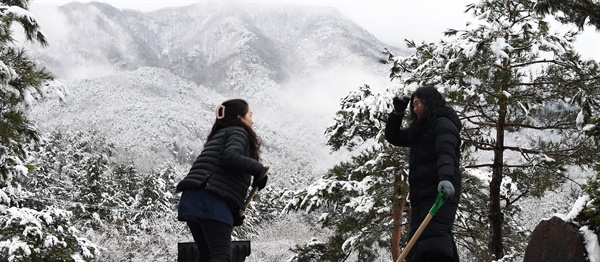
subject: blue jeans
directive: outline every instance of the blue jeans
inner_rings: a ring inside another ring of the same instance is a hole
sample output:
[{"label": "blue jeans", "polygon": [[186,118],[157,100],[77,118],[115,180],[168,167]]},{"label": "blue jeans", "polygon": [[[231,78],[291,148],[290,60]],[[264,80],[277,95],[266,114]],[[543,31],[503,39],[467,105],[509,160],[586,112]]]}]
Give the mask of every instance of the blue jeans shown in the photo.
[{"label": "blue jeans", "polygon": [[187,224],[190,229],[198,250],[198,262],[231,262],[232,258],[231,235],[232,227],[229,225],[218,221],[199,219],[192,221],[188,221]]}]

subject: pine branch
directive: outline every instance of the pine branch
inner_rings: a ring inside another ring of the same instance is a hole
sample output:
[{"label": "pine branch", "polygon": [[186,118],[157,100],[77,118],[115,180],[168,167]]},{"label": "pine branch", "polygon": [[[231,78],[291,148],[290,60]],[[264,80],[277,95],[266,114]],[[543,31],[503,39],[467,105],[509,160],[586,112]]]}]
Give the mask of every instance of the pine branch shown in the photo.
[{"label": "pine branch", "polygon": [[481,126],[483,126],[496,127],[496,123],[482,122],[477,121],[473,121],[469,119],[468,120],[469,122],[476,125]]},{"label": "pine branch", "polygon": [[506,201],[506,206],[505,204],[504,209],[508,209],[510,207],[519,200],[524,197],[529,195],[529,193],[530,191],[528,187],[527,190],[526,190],[520,194],[515,198],[511,201],[509,197],[502,195],[501,198],[502,200]]},{"label": "pine branch", "polygon": [[495,147],[494,146],[493,144],[482,142],[473,138],[473,136],[469,133],[465,131],[464,133],[467,135],[467,139],[464,140],[464,143],[473,145],[476,149],[487,151],[493,151]]},{"label": "pine branch", "polygon": [[537,126],[526,124],[506,124],[505,127],[510,128],[523,128],[540,130],[557,129],[564,129],[572,127],[572,125],[567,123],[564,123],[562,124],[559,123],[554,125],[541,126]]},{"label": "pine branch", "polygon": [[475,141],[467,140],[465,140],[464,143],[466,144],[470,144],[476,148],[476,149],[486,151],[493,151],[495,148],[492,146],[481,146],[484,145],[490,145],[485,143]]},{"label": "pine branch", "polygon": [[493,164],[479,164],[477,165],[468,165],[464,167],[467,168],[472,168],[476,169],[486,167],[490,167],[490,168],[494,166]]},{"label": "pine branch", "polygon": [[503,149],[512,151],[519,152],[527,154],[540,154],[541,152],[536,150],[530,149],[525,149],[520,147],[504,146]]},{"label": "pine branch", "polygon": [[549,63],[558,64],[560,63],[556,60],[549,60],[546,59],[542,60],[538,60],[516,64],[511,65],[509,68],[515,68],[524,67],[537,64],[544,64]]}]

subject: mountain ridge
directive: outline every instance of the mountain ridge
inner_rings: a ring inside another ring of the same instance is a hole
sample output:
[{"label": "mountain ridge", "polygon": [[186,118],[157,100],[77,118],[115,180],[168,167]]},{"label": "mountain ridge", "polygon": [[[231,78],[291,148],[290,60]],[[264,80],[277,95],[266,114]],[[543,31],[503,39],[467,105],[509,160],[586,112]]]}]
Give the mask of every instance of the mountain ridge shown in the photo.
[{"label": "mountain ridge", "polygon": [[[192,80],[199,84],[204,84],[201,70],[217,63],[221,63],[250,50],[259,55],[253,58],[265,63],[267,68],[281,75],[281,68],[306,68],[306,61],[320,62],[308,64],[318,70],[333,62],[355,63],[360,62],[367,65],[378,60],[380,52],[387,46],[333,8],[325,8],[277,4],[288,8],[282,11],[269,5],[234,3],[200,3],[183,7],[163,9],[148,13],[117,9],[105,3],[92,2],[87,4],[79,3],[70,3],[59,8],[57,12],[65,17],[64,30],[72,33],[58,37],[49,36],[50,47],[43,51],[34,47],[35,55],[45,55],[42,59],[54,61],[53,68],[65,68],[56,64],[61,60],[79,65],[95,62],[112,65],[119,70],[130,70],[142,66],[169,68],[181,77]],[[286,76],[274,76],[278,83]],[[339,43],[349,39],[350,46]],[[296,20],[307,21],[300,27]]]},{"label": "mountain ridge", "polygon": [[[383,50],[383,44],[333,8],[307,7],[299,8],[289,4],[266,5],[231,3],[214,6],[210,3],[162,9],[147,13],[116,9],[106,3],[70,3],[57,9],[53,16],[40,18],[42,29],[52,21],[68,25],[46,29],[50,48],[30,48],[33,55],[58,76],[71,91],[68,104],[45,103],[34,108],[32,115],[45,130],[61,125],[76,128],[97,128],[110,135],[132,160],[141,166],[149,166],[157,161],[176,161],[181,164],[189,163],[199,151],[212,123],[216,104],[231,98],[245,98],[255,113],[255,128],[263,140],[264,162],[272,163],[272,172],[282,174],[272,178],[286,186],[306,182],[347,156],[348,152],[331,152],[325,145],[324,131],[338,109],[339,99],[369,80],[384,86],[389,84],[388,67],[377,62],[377,54]],[[305,20],[308,24],[294,22]]]}]

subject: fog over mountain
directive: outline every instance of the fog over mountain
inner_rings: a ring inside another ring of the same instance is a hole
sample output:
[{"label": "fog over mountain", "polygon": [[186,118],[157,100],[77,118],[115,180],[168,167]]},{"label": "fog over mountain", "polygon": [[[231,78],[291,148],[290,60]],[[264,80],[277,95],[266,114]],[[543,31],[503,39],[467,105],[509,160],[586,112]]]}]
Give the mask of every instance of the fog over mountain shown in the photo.
[{"label": "fog over mountain", "polygon": [[[331,152],[325,144],[324,129],[330,124],[342,98],[350,91],[369,83],[376,91],[389,87],[389,66],[378,63],[385,45],[333,8],[300,6],[280,3],[224,3],[208,2],[182,7],[168,8],[146,13],[130,10],[120,10],[106,4],[94,3],[73,3],[51,10],[31,7],[49,41],[50,47],[25,46],[28,51],[57,76],[69,91],[68,103],[61,105],[55,101],[37,105],[31,114],[43,129],[49,130],[57,126],[75,129],[95,128],[105,132],[125,153],[121,157],[135,162],[143,168],[150,168],[157,162],[176,161],[182,164],[189,163],[199,152],[214,119],[214,107],[229,98],[245,98],[254,110],[255,129],[263,141],[263,160],[272,166],[275,182],[286,186],[307,182],[347,156],[348,152]],[[404,52],[393,47],[394,52]]]}]

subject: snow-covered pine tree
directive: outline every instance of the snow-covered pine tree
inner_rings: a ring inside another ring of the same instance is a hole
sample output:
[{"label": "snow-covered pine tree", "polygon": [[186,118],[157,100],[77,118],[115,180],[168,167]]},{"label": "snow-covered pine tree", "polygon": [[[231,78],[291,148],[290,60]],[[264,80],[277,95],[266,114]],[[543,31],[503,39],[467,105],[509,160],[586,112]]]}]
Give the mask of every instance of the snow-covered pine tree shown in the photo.
[{"label": "snow-covered pine tree", "polygon": [[595,168],[596,173],[594,178],[589,180],[583,187],[583,191],[585,199],[585,205],[581,211],[574,220],[581,225],[588,226],[595,234],[600,235],[600,200],[600,179],[600,163],[596,163]]},{"label": "snow-covered pine tree", "polygon": [[[596,0],[566,0],[562,1],[552,0],[538,0],[536,7],[537,13],[541,15],[553,14],[556,19],[564,24],[575,24],[582,31],[586,24],[600,31],[600,1]],[[583,197],[587,199],[586,204],[575,219],[575,221],[582,225],[587,225],[595,234],[600,234],[600,162],[596,161],[594,168],[596,172],[595,176],[591,177],[587,183],[583,187]],[[598,111],[591,112],[593,108],[599,108],[598,104],[593,104],[595,100],[589,100],[584,114],[582,114],[581,120],[590,119],[589,123],[583,127],[583,131],[588,135],[594,138],[596,145],[600,145],[600,116]],[[597,154],[595,159],[599,159]]]},{"label": "snow-covered pine tree", "polygon": [[[314,213],[322,213],[320,221],[323,227],[333,229],[334,235],[326,242],[314,240],[303,246],[297,246],[293,249],[296,261],[307,261],[311,256],[330,261],[344,261],[354,252],[356,257],[369,260],[383,256],[382,249],[391,253],[392,259],[396,260],[400,254],[400,247],[405,246],[408,241],[406,237],[408,218],[404,213],[408,211],[405,201],[408,190],[407,180],[408,164],[407,149],[392,147],[385,141],[383,134],[388,115],[391,111],[391,98],[396,94],[388,91],[381,94],[373,94],[366,84],[356,92],[352,92],[342,100],[342,109],[336,113],[335,123],[327,129],[328,143],[335,151],[344,147],[350,150],[360,149],[361,153],[350,161],[342,163],[333,168],[320,180],[305,189],[292,193],[292,197],[286,208],[294,210],[302,209]],[[456,223],[458,228],[457,235],[466,240],[464,246],[475,255],[483,243],[480,230],[473,229],[480,227],[471,214],[478,214],[485,206],[485,194],[479,189],[484,185],[478,178],[468,175],[463,175],[463,198],[466,204],[462,208]]]},{"label": "snow-covered pine tree", "polygon": [[363,150],[360,155],[353,157],[350,161],[338,164],[317,181],[306,188],[293,193],[285,210],[304,210],[315,213],[321,213],[319,220],[322,226],[333,229],[333,234],[326,242],[312,241],[308,245],[296,246],[292,251],[296,253],[293,261],[344,261],[353,256],[359,261],[371,261],[380,256],[379,250],[393,250],[394,258],[398,256],[403,222],[402,216],[407,192],[406,162],[405,151],[392,147],[383,140],[386,119],[390,109],[391,96],[373,94],[369,86],[365,85],[356,92],[352,92],[341,101],[342,109],[336,113],[335,123],[327,129],[328,143],[335,151],[343,147],[353,150],[359,147]]},{"label": "snow-covered pine tree", "polygon": [[552,14],[560,21],[566,24],[574,24],[582,30],[586,24],[594,27],[598,30],[600,30],[600,1],[596,0],[537,0],[537,3],[535,7],[536,12],[541,15]]},{"label": "snow-covered pine tree", "polygon": [[[173,259],[176,254],[169,252],[164,252],[164,250],[168,250],[175,246],[178,241],[181,234],[187,232],[185,228],[185,223],[177,222],[177,206],[178,200],[174,195],[176,183],[175,178],[183,175],[181,170],[170,164],[161,164],[152,169],[149,173],[136,175],[140,179],[135,197],[136,201],[132,207],[127,222],[129,240],[123,244],[128,244],[126,256],[129,257],[139,256],[138,253],[149,253],[153,255],[148,258],[154,261],[165,261]],[[143,256],[138,259],[143,260]]]},{"label": "snow-covered pine tree", "polygon": [[172,224],[179,223],[176,219],[177,215],[176,213],[178,200],[174,196],[176,182],[174,177],[180,177],[182,172],[172,165],[166,165],[158,166],[147,174],[141,176],[142,180],[140,182],[136,197],[136,207],[140,212],[136,215],[132,222],[138,224],[139,230],[143,230],[151,232],[151,228],[158,226],[152,220],[163,219],[170,220]]},{"label": "snow-covered pine tree", "polygon": [[44,68],[40,68],[26,55],[24,51],[16,46],[11,27],[15,22],[20,24],[25,30],[27,39],[32,42],[36,41],[42,45],[47,45],[46,39],[39,30],[39,26],[26,10],[28,1],[10,1],[15,2],[13,6],[6,6],[3,1],[0,5],[0,130],[0,160],[2,164],[0,168],[2,187],[7,186],[9,178],[18,173],[17,167],[23,167],[22,162],[26,154],[24,147],[28,142],[38,140],[38,133],[25,115],[25,110],[39,95],[44,93],[44,85],[53,79],[52,75]]},{"label": "snow-covered pine tree", "polygon": [[463,159],[469,171],[481,173],[483,179],[489,181],[489,210],[479,218],[489,223],[489,254],[481,259],[487,260],[503,258],[506,244],[518,249],[518,243],[512,242],[505,227],[509,223],[517,223],[511,217],[504,214],[518,207],[519,199],[530,196],[543,196],[544,192],[557,186],[566,178],[565,165],[589,165],[593,160],[589,140],[576,128],[589,120],[589,108],[598,104],[599,65],[594,61],[583,61],[570,45],[576,38],[577,32],[552,32],[548,23],[536,15],[534,10],[535,0],[484,0],[468,6],[467,11],[473,13],[479,21],[463,30],[450,30],[446,32],[447,39],[439,42],[418,44],[408,40],[408,45],[417,51],[409,57],[394,57],[390,54],[390,60],[393,64],[391,78],[400,80],[405,86],[426,85],[437,86],[454,105],[465,125],[462,135],[466,149],[478,151],[479,159]]},{"label": "snow-covered pine tree", "polygon": [[[382,94],[374,94],[366,84],[357,91],[352,92],[342,100],[342,109],[336,113],[335,123],[327,129],[328,143],[335,151],[344,147],[350,150],[361,150],[361,154],[331,169],[324,177],[306,188],[285,196],[289,201],[286,210],[305,210],[314,214],[321,213],[321,226],[334,230],[334,234],[328,241],[311,240],[308,244],[296,246],[292,251],[296,253],[295,261],[310,261],[315,258],[326,261],[344,261],[355,251],[355,256],[369,261],[376,257],[384,255],[377,251],[383,249],[391,252],[392,257],[395,261],[400,255],[400,247],[405,246],[408,241],[406,237],[408,216],[402,214],[408,210],[404,202],[408,189],[407,180],[408,164],[407,150],[390,146],[384,139],[383,134],[388,115],[391,111],[391,101],[395,93],[387,91]],[[481,246],[485,244],[480,217],[485,216],[482,211],[487,204],[485,192],[480,189],[485,185],[479,178],[463,173],[463,204],[456,221],[457,234],[470,257],[477,257]]]},{"label": "snow-covered pine tree", "polygon": [[[580,213],[576,216],[574,220],[581,225],[585,225],[597,235],[600,235],[600,156],[600,152],[596,151],[595,156],[596,161],[594,165],[595,174],[588,180],[586,184],[582,186],[582,193],[580,199],[584,200],[585,203]],[[597,111],[591,119],[589,124],[584,127],[583,131],[594,138],[594,142],[596,146],[600,145],[600,117]]]},{"label": "snow-covered pine tree", "polygon": [[[39,199],[47,199],[46,204],[59,203],[64,207],[71,208],[78,206],[79,211],[84,210],[86,212],[76,212],[77,219],[87,219],[91,217],[92,213],[99,212],[102,217],[107,215],[111,212],[106,212],[105,207],[129,207],[131,203],[120,199],[127,198],[121,194],[119,180],[113,179],[112,168],[116,165],[114,160],[115,148],[113,144],[107,141],[106,137],[94,130],[72,132],[63,128],[52,131],[49,135],[43,137],[38,145],[30,150],[33,159],[32,162],[36,168],[28,179],[23,179],[22,183],[23,187],[33,191]],[[135,177],[127,177],[128,181],[135,181]]]},{"label": "snow-covered pine tree", "polygon": [[47,97],[56,96],[63,98],[62,87],[45,68],[40,67],[20,48],[16,45],[13,36],[13,25],[17,23],[21,25],[26,40],[43,45],[47,45],[46,40],[33,16],[27,10],[29,1],[0,1],[0,215],[0,261],[63,261],[67,260],[84,261],[91,260],[98,256],[98,247],[84,238],[73,225],[71,212],[41,203],[32,203],[32,193],[21,186],[20,182],[31,176],[31,172],[34,168],[29,157],[28,146],[39,141],[38,133],[27,117],[26,111],[33,103]]},{"label": "snow-covered pine tree", "polygon": [[54,204],[73,212],[77,227],[82,229],[87,237],[111,252],[102,252],[99,258],[105,260],[119,260],[125,257],[146,261],[166,260],[176,255],[171,252],[164,252],[177,241],[184,229],[185,224],[176,221],[176,198],[172,195],[175,183],[173,177],[182,172],[170,164],[148,173],[139,172],[132,163],[117,163],[117,150],[107,137],[95,130],[79,130],[74,132],[61,128],[54,131],[47,137],[42,137],[40,144],[30,151],[34,159],[33,163],[36,168],[32,175],[22,182],[23,187],[35,192],[30,198],[36,203],[42,201],[46,205]]}]

